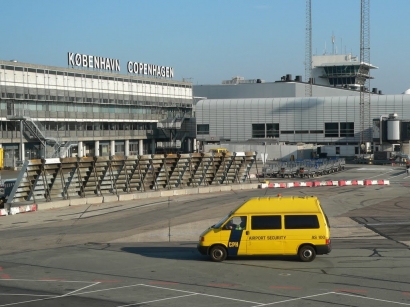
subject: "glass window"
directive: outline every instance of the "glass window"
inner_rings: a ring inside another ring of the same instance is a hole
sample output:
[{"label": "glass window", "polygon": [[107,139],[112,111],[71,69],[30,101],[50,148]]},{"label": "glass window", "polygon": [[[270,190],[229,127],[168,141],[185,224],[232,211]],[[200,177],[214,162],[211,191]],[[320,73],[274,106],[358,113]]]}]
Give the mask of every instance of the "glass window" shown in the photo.
[{"label": "glass window", "polygon": [[340,137],[354,137],[354,122],[348,122],[346,123],[340,123]]},{"label": "glass window", "polygon": [[338,123],[325,123],[325,137],[339,137],[339,127]]},{"label": "glass window", "polygon": [[282,228],[281,223],[281,216],[279,215],[275,215],[273,216],[252,216],[251,219],[251,229],[253,230],[274,229],[280,229]]},{"label": "glass window", "polygon": [[285,229],[317,229],[319,228],[319,224],[318,219],[316,215],[285,215]]},{"label": "glass window", "polygon": [[223,229],[230,230],[242,230],[246,229],[247,219],[247,217],[245,216],[234,216],[225,224]]},{"label": "glass window", "polygon": [[270,124],[266,124],[266,136],[269,137],[279,137],[279,123],[274,123]]},{"label": "glass window", "polygon": [[252,138],[265,138],[265,124],[252,124]]},{"label": "glass window", "polygon": [[197,134],[200,135],[209,134],[209,124],[198,124],[197,127]]}]

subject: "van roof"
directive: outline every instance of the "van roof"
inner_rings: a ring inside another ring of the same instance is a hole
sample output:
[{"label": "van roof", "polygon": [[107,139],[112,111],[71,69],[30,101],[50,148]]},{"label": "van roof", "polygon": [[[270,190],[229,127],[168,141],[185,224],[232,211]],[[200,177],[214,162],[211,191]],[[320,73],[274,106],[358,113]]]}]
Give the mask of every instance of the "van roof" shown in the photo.
[{"label": "van roof", "polygon": [[314,196],[299,197],[293,196],[288,197],[267,197],[253,198],[249,200],[240,206],[235,212],[237,214],[241,214],[258,213],[262,214],[273,213],[321,213],[322,211],[318,198]]}]

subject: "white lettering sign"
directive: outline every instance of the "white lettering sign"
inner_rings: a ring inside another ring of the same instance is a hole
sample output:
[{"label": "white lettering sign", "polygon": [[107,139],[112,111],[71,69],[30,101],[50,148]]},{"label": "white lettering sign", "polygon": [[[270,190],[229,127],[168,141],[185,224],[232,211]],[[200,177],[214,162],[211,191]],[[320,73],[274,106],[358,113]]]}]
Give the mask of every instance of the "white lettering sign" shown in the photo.
[{"label": "white lettering sign", "polygon": [[[120,60],[89,55],[77,53],[68,52],[68,65],[71,66],[100,69],[114,71],[120,71]],[[128,73],[143,75],[166,78],[174,78],[174,69],[171,67],[137,62],[127,61],[127,69]]]},{"label": "white lettering sign", "polygon": [[95,68],[108,70],[113,71],[120,71],[120,62],[118,59],[114,59],[95,56],[68,52],[68,66],[74,66],[90,68]]}]

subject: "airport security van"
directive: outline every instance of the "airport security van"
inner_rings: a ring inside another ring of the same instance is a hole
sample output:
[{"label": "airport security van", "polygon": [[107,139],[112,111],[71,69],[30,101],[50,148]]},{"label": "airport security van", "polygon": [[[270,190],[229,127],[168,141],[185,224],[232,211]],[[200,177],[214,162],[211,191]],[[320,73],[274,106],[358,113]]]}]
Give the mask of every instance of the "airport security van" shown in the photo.
[{"label": "airport security van", "polygon": [[317,255],[327,254],[331,252],[330,226],[327,218],[320,205],[318,198],[313,196],[305,197],[279,197],[272,197],[254,198],[247,201],[231,212],[219,222],[203,232],[200,236],[197,248],[201,254],[209,255],[211,260],[219,262],[224,260],[229,256],[256,255],[297,255],[301,261],[308,262],[314,260]]}]

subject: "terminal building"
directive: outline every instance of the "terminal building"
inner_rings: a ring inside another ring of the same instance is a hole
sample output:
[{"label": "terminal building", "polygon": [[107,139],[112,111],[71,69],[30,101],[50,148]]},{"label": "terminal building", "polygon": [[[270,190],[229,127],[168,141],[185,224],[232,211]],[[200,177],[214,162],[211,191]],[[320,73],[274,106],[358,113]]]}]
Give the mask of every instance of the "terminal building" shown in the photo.
[{"label": "terminal building", "polygon": [[118,73],[121,69],[119,60],[68,53],[68,68],[55,67],[10,61],[0,61],[0,144],[4,151],[4,166],[15,166],[17,162],[27,159],[58,157],[117,155],[136,155],[162,153],[191,152],[196,143],[196,124],[193,115],[192,83],[172,80],[174,68],[133,62],[127,62],[127,74]]},{"label": "terminal building", "polygon": [[[371,76],[369,71],[378,67],[365,63],[365,70],[359,71],[360,63],[357,58],[349,55],[335,55],[313,56],[312,79],[304,83],[301,76],[297,76],[294,80],[290,74],[283,76],[277,82],[266,82],[260,79],[246,80],[240,77],[236,77],[219,85],[194,85],[195,107],[195,114],[197,122],[197,138],[201,146],[216,143],[222,144],[237,143],[264,143],[297,145],[312,144],[330,156],[354,156],[361,153],[360,98],[360,89]],[[370,120],[378,119],[383,115],[395,113],[402,119],[410,119],[410,95],[383,95],[381,91],[374,89],[366,89],[370,96]],[[378,137],[374,137],[373,147],[374,151],[385,149],[380,146]],[[306,97],[306,88],[311,83],[312,97]],[[390,140],[397,143],[408,140],[407,136],[399,140]],[[372,127],[368,127],[367,134],[372,135]]]}]

